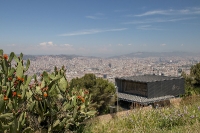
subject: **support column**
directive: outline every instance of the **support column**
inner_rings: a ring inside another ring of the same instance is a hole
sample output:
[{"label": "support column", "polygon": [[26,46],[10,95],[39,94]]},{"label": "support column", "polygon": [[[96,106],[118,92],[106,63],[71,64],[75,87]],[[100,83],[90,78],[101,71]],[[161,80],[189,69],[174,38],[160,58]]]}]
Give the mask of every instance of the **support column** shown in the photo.
[{"label": "support column", "polygon": [[132,105],[132,109],[134,109],[133,101],[131,107]]}]

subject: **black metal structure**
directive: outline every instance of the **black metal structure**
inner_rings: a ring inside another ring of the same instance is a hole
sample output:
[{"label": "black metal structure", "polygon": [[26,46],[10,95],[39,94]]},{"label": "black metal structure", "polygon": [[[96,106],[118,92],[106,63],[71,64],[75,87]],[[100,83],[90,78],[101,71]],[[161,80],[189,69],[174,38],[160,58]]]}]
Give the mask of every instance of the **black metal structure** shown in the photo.
[{"label": "black metal structure", "polygon": [[184,78],[180,77],[172,77],[156,75],[141,75],[139,76],[125,77],[119,78],[115,78],[115,83],[118,89],[119,97],[118,96],[119,99],[129,101],[143,103],[152,103],[155,101],[160,101],[172,98],[173,97],[178,96],[185,93],[184,86]]}]

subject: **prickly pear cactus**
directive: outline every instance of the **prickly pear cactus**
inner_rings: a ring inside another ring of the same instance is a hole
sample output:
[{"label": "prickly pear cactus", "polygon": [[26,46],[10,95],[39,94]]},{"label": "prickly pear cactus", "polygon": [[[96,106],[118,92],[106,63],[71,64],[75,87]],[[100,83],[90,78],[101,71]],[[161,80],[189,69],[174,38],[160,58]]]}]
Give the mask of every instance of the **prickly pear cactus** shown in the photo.
[{"label": "prickly pear cactus", "polygon": [[[11,132],[15,133],[24,131],[25,132],[30,132],[31,128],[28,126],[26,121],[27,113],[25,109],[26,108],[26,104],[24,101],[26,100],[26,96],[25,94],[28,87],[29,81],[30,83],[31,78],[26,75],[24,75],[24,73],[28,68],[30,64],[30,63],[29,59],[27,62],[26,67],[24,67],[22,58],[23,56],[22,54],[18,57],[12,52],[9,57],[8,55],[3,53],[3,50],[0,50],[0,132]],[[14,59],[16,63],[16,67],[12,67],[11,63],[13,59]]]},{"label": "prickly pear cactus", "polygon": [[45,72],[41,75],[41,79],[39,82],[36,77],[35,80],[30,86],[33,97],[29,99],[34,102],[29,106],[30,111],[35,113],[39,115],[37,119],[38,123],[40,123],[39,125],[43,130],[44,131],[45,130],[49,132],[58,132],[62,130],[64,131],[73,130],[77,130],[85,120],[95,115],[96,111],[89,111],[91,110],[90,105],[90,96],[88,91],[87,90],[72,88],[74,89],[70,89],[67,81],[65,76],[65,72],[64,68],[58,70],[56,67],[54,73],[49,74]]},{"label": "prickly pear cactus", "polygon": [[[28,70],[30,63],[29,59],[24,67],[23,60],[23,53],[18,57],[12,52],[9,56],[3,53],[3,50],[0,50],[0,132],[21,133],[29,133],[38,130],[41,132],[57,132],[76,131],[83,125],[85,120],[90,118],[95,115],[96,111],[90,107],[90,97],[89,93],[86,89],[70,88],[65,76],[65,70],[63,66],[61,69],[55,67],[54,72],[50,74],[44,71],[38,80],[38,78],[36,75],[28,76],[24,73]],[[11,65],[14,61],[16,63],[14,67]]]}]

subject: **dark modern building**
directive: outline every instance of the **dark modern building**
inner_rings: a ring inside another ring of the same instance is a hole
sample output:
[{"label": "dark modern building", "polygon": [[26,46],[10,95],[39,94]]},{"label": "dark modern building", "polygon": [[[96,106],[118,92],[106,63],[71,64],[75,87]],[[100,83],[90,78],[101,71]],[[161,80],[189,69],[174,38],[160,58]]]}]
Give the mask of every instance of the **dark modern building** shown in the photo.
[{"label": "dark modern building", "polygon": [[185,93],[184,86],[184,78],[180,77],[171,77],[156,75],[143,75],[139,76],[125,77],[119,78],[115,78],[115,82],[118,92],[118,99],[123,101],[127,101],[135,104],[136,103],[142,105],[147,105],[151,103],[154,103],[162,101],[168,100],[175,97]]}]

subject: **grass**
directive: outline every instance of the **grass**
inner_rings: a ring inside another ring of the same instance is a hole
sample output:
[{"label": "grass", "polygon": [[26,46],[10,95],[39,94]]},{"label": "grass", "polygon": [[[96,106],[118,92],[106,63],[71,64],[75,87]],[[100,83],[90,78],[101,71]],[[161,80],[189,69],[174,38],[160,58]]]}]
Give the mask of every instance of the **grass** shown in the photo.
[{"label": "grass", "polygon": [[119,133],[153,133],[151,132],[158,133],[182,133],[189,132],[198,133],[200,130],[200,96],[193,96],[189,97],[183,98],[179,106],[173,106],[173,104],[169,107],[162,108],[158,109],[152,109],[148,110],[140,109],[135,109],[126,113],[122,116],[118,117],[116,117],[107,122],[99,121],[96,119],[93,120],[88,123],[84,131],[86,133],[114,133],[112,132]]}]

